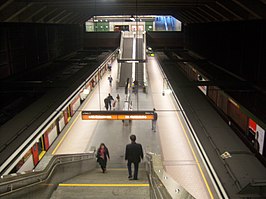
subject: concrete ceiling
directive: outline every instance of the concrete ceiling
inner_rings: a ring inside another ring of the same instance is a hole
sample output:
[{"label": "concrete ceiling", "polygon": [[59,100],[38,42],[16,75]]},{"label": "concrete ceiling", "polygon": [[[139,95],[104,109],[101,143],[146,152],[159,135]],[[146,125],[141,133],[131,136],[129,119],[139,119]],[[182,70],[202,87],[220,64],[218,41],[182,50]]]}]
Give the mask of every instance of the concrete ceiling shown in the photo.
[{"label": "concrete ceiling", "polygon": [[0,0],[0,22],[14,22],[37,23],[71,24],[82,24],[92,16],[97,15],[120,15],[127,14],[142,15],[149,14],[172,15],[184,23],[202,23],[228,21],[234,21],[260,19],[266,19],[266,0]]}]

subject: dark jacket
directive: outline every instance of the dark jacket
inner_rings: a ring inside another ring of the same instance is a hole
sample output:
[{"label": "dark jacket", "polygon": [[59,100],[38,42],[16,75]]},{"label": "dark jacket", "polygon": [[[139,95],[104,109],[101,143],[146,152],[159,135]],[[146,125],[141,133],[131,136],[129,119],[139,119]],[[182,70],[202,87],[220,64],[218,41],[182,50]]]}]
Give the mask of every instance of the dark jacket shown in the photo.
[{"label": "dark jacket", "polygon": [[112,100],[114,100],[112,96],[110,94],[107,98],[109,103],[111,103]]},{"label": "dark jacket", "polygon": [[157,121],[158,117],[158,115],[155,111],[154,113],[154,117],[153,121]]},{"label": "dark jacket", "polygon": [[127,160],[131,162],[140,162],[143,158],[143,154],[142,145],[134,142],[132,143],[127,145],[126,148],[125,156],[125,160]]},{"label": "dark jacket", "polygon": [[[108,149],[109,148],[105,147],[104,158],[105,161],[107,161],[107,157],[110,158]],[[98,148],[96,156],[97,159],[101,158],[100,157],[100,148]]]}]

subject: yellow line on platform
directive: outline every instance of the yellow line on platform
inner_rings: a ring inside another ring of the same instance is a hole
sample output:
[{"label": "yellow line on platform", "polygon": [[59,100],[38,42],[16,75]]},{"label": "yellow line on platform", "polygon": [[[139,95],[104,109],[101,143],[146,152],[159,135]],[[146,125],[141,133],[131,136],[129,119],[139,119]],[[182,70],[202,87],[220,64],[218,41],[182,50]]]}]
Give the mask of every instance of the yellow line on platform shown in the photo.
[{"label": "yellow line on platform", "polygon": [[[67,135],[69,133],[73,126],[80,117],[81,116],[77,116],[73,122],[67,130],[59,142],[55,148],[52,152],[52,155],[56,155],[55,154],[62,143]],[[84,107],[87,106],[87,105],[91,99],[96,89],[93,89],[93,90],[90,96],[89,97],[89,98],[86,102],[84,106]]]},{"label": "yellow line on platform", "polygon": [[72,128],[73,126],[79,118],[79,116],[77,116],[73,122],[67,130],[63,137],[61,139],[53,151],[52,154],[53,155],[56,153],[59,147],[64,140],[65,138],[68,134]]},{"label": "yellow line on platform", "polygon": [[66,187],[147,187],[150,185],[148,184],[60,184],[57,186]]},{"label": "yellow line on platform", "polygon": [[184,126],[182,122],[178,113],[176,113],[177,117],[182,129],[188,143],[190,149],[194,157],[199,170],[204,182],[209,193],[211,199],[214,199],[214,197],[207,180],[205,176],[202,168],[200,164],[196,154],[193,148],[189,138],[188,135],[187,131],[186,131]]}]

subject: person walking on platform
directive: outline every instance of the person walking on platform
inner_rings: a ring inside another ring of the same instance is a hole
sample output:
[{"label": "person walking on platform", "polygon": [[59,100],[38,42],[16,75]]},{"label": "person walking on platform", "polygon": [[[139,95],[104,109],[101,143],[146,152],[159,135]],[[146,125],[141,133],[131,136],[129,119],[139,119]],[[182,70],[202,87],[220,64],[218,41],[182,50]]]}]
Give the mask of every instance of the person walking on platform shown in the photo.
[{"label": "person walking on platform", "polygon": [[112,84],[113,79],[111,75],[108,77],[109,85],[111,88]]},{"label": "person walking on platform", "polygon": [[120,108],[120,97],[118,93],[116,97],[116,98],[113,103],[113,110],[119,110]]},{"label": "person walking on platform", "polygon": [[138,81],[136,79],[133,83],[133,93],[137,94],[138,92]]},{"label": "person walking on platform", "polygon": [[[138,180],[138,170],[139,164],[141,160],[142,158],[143,160],[143,152],[142,145],[138,143],[136,143],[136,136],[134,135],[132,135],[130,136],[131,144],[126,144],[125,160],[127,160],[128,174],[129,174],[128,178],[131,180]],[[134,166],[134,175],[132,179],[132,170],[131,166],[133,162]]]},{"label": "person walking on platform", "polygon": [[[108,97],[108,102],[109,110],[112,110],[112,101],[114,101],[114,99],[110,93],[109,92],[107,99]],[[107,110],[108,110],[108,109],[107,108]]]},{"label": "person walking on platform", "polygon": [[156,131],[156,123],[158,118],[158,114],[154,111],[156,111],[155,107],[153,110],[154,112],[154,116],[153,114],[154,117],[152,121],[152,129],[155,133]]},{"label": "person walking on platform", "polygon": [[107,96],[104,100],[104,102],[106,110],[108,110],[109,106],[109,100]]},{"label": "person walking on platform", "polygon": [[105,173],[106,172],[107,158],[110,160],[109,152],[107,147],[106,147],[104,143],[101,143],[99,148],[98,148],[96,156],[97,160],[97,161],[101,167],[103,173]]}]

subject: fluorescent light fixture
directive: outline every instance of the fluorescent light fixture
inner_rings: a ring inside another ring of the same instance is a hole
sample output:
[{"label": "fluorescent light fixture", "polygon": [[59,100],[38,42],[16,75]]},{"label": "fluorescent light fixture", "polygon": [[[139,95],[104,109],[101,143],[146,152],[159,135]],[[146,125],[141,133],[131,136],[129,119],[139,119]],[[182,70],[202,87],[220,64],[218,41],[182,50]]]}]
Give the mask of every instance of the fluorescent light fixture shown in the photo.
[{"label": "fluorescent light fixture", "polygon": [[126,61],[126,63],[139,63],[139,61]]}]

